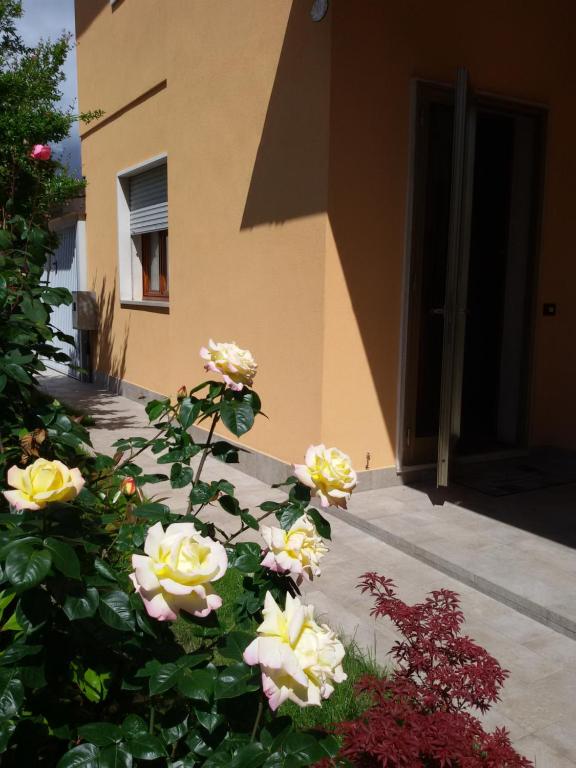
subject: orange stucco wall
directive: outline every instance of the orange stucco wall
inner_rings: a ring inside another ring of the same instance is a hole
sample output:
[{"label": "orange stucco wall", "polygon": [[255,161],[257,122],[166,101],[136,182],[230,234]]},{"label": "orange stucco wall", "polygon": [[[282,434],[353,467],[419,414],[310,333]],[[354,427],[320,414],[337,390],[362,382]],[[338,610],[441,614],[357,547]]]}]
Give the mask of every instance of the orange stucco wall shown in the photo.
[{"label": "orange stucco wall", "polygon": [[[255,382],[270,420],[260,419],[245,443],[287,461],[299,461],[309,443],[320,440],[324,264],[327,192],[330,27],[310,24],[306,4],[293,9],[290,0],[254,0],[239,3],[222,0],[124,0],[111,9],[108,0],[76,0],[80,99],[82,109],[100,107],[106,111],[103,125],[85,134],[82,154],[87,187],[89,277],[104,309],[96,359],[97,369],[159,393],[174,393],[180,385],[197,383],[204,374],[197,350],[210,338],[233,341],[252,350],[261,368]],[[168,157],[170,312],[122,307],[117,294],[116,173],[165,151]],[[167,85],[115,118],[114,114],[164,80]]]},{"label": "orange stucco wall", "polygon": [[[308,443],[321,440],[349,451],[357,468],[386,466],[395,463],[402,286],[409,158],[410,82],[413,77],[453,83],[457,65],[467,65],[474,88],[549,106],[546,183],[537,303],[557,301],[558,316],[546,319],[537,311],[532,389],[531,442],[575,446],[576,404],[572,394],[576,360],[570,346],[576,334],[575,267],[571,244],[571,210],[576,184],[576,110],[573,99],[575,73],[570,65],[576,30],[576,10],[570,0],[436,0],[333,0],[331,13],[320,25],[309,21],[310,0],[120,0],[112,9],[107,0],[76,0],[81,109],[104,108],[107,116],[83,138],[84,172],[88,179],[87,226],[90,281],[102,300],[102,323],[96,368],[148,389],[168,393],[202,375],[197,349],[209,338],[234,340],[253,351],[261,366],[256,383],[271,421],[261,420],[246,442],[255,448],[288,461],[298,460]],[[118,297],[115,178],[118,171],[166,151],[168,155],[170,252],[170,313],[121,307]]]},{"label": "orange stucco wall", "polygon": [[[576,189],[576,110],[572,61],[576,34],[576,6],[567,0],[543,3],[538,0],[437,0],[370,0],[332,3],[332,24],[329,230],[327,242],[325,288],[325,362],[323,396],[323,433],[327,441],[346,445],[358,461],[369,451],[376,466],[393,463],[397,424],[397,399],[410,133],[410,80],[414,78],[453,83],[458,65],[467,66],[474,89],[548,106],[546,169],[531,392],[530,443],[547,444],[576,447],[576,401],[574,391],[576,356],[572,350],[576,329],[576,261],[573,255],[571,223]],[[554,318],[542,317],[542,302],[557,302],[559,314]]]}]

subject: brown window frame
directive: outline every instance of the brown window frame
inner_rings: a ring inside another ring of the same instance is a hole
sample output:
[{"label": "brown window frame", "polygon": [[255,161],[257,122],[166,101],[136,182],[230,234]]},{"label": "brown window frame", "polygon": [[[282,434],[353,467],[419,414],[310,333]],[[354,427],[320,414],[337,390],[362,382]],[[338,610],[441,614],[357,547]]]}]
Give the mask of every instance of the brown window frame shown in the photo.
[{"label": "brown window frame", "polygon": [[[153,300],[165,300],[169,299],[168,280],[167,245],[168,230],[160,230],[156,232],[142,233],[141,238],[142,264],[143,288],[143,298]],[[159,268],[159,290],[152,290],[150,287],[150,260],[151,256],[150,239],[153,234],[158,234],[160,263]]]}]

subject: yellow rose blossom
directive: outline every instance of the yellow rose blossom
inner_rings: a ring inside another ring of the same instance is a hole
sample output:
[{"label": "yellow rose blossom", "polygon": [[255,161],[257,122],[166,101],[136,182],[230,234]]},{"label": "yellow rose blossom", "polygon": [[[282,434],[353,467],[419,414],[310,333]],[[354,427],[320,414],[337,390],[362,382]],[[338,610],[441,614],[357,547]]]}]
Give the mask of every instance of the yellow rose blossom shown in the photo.
[{"label": "yellow rose blossom", "polygon": [[43,508],[48,504],[56,502],[65,502],[73,500],[81,490],[85,482],[77,468],[70,469],[64,464],[58,460],[51,461],[41,458],[23,469],[13,466],[7,472],[7,483],[14,489],[2,492],[10,505],[18,510],[37,510]]},{"label": "yellow rose blossom", "polygon": [[235,342],[227,343],[216,343],[210,339],[208,347],[202,347],[200,351],[201,357],[208,361],[205,366],[205,370],[221,374],[227,386],[236,391],[241,391],[244,386],[251,387],[257,371],[257,365],[250,351],[239,348]]},{"label": "yellow rose blossom", "polygon": [[313,495],[317,494],[323,507],[334,505],[345,509],[352,492],[357,483],[357,475],[352,467],[350,458],[337,448],[327,448],[322,444],[315,446],[310,446],[306,452],[305,463],[294,467],[294,473],[300,482],[312,489]]},{"label": "yellow rose blossom", "polygon": [[328,548],[318,533],[315,526],[308,516],[304,513],[287,531],[277,527],[272,527],[264,525],[260,527],[261,534],[268,547],[261,565],[279,573],[289,573],[300,581],[304,578],[312,580],[314,576],[319,576],[321,572],[319,565],[320,559],[328,552]]},{"label": "yellow rose blossom", "polygon": [[182,610],[202,619],[222,605],[222,599],[215,592],[211,584],[223,576],[227,568],[227,554],[222,544],[200,534],[192,523],[177,523],[169,525],[165,531],[159,522],[149,528],[144,546],[145,555],[134,554],[131,559],[134,570],[130,577],[150,616],[161,621],[175,621]]},{"label": "yellow rose blossom", "polygon": [[260,664],[263,688],[271,709],[276,710],[287,698],[302,707],[321,704],[322,699],[327,699],[333,692],[335,683],[343,682],[347,677],[342,668],[342,663],[345,653],[343,645],[328,626],[318,624],[314,619],[314,610],[312,606],[303,605],[299,599],[287,594],[285,610],[281,610],[269,591],[265,597],[263,613],[264,620],[257,630],[258,636],[246,649],[243,656],[245,662],[250,665]]}]

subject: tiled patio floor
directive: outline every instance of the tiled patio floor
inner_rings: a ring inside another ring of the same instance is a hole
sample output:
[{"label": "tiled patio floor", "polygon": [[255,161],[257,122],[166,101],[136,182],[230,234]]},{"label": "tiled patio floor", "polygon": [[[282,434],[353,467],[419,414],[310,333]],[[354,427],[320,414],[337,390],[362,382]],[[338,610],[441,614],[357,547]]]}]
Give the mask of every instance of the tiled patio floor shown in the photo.
[{"label": "tiled patio floor", "polygon": [[[321,577],[306,589],[310,600],[331,622],[372,650],[383,663],[395,635],[385,621],[376,622],[367,615],[371,603],[354,588],[359,574],[372,569],[395,579],[405,600],[416,601],[432,588],[447,587],[460,593],[466,619],[466,632],[489,650],[511,673],[500,701],[486,718],[490,726],[503,725],[509,729],[515,746],[541,768],[574,768],[576,757],[576,641],[541,623],[548,618],[543,612],[536,621],[525,614],[531,609],[550,609],[550,617],[568,622],[576,618],[574,587],[576,555],[570,547],[493,518],[485,511],[474,511],[479,501],[460,489],[440,505],[431,490],[402,486],[356,494],[347,513],[332,518],[333,540]],[[148,432],[143,405],[61,376],[49,376],[44,384],[54,395],[86,410],[98,420],[91,433],[96,450],[108,451],[116,438]],[[205,479],[228,478],[235,486],[243,504],[255,506],[265,499],[281,498],[280,494],[231,466],[211,461],[206,464]],[[526,494],[526,504],[546,509],[546,497],[533,494],[549,494],[552,505],[573,505],[573,485]],[[156,492],[172,496],[170,504],[175,512],[185,508],[185,492],[173,492],[167,486],[156,486]],[[153,457],[144,454],[140,457],[143,468],[157,471]],[[510,607],[516,594],[522,613]],[[520,508],[523,500],[517,496],[509,503]],[[571,629],[569,622],[561,630]]]}]

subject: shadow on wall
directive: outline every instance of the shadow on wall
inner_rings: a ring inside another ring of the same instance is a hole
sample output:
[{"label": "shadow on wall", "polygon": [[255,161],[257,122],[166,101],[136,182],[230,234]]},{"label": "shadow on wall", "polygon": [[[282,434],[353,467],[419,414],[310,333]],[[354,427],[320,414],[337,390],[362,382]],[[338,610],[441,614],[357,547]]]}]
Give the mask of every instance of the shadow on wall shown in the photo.
[{"label": "shadow on wall", "polygon": [[331,33],[327,22],[319,25],[311,22],[309,3],[295,0],[292,5],[261,137],[257,152],[240,228],[247,229],[263,224],[276,223],[325,211],[327,204],[328,153],[326,144],[329,130],[328,115],[330,64],[326,51],[325,38]]},{"label": "shadow on wall", "polygon": [[[107,286],[107,279],[105,275],[96,293],[99,310],[99,325],[97,333],[97,344],[92,348],[96,350],[93,366],[95,370],[110,377],[108,384],[110,389],[114,389],[114,383],[123,380],[126,368],[126,358],[130,326],[127,326],[123,340],[119,339],[118,334],[113,334],[113,323],[117,303],[116,298],[117,290],[115,281],[111,291]],[[97,276],[93,283],[97,285]]]},{"label": "shadow on wall", "polygon": [[[404,124],[383,108],[384,102],[393,103],[381,84],[385,62],[370,26],[385,24],[385,4],[367,2],[362,14],[350,4],[334,4],[328,16],[319,25],[310,20],[309,5],[298,0],[293,2],[248,192],[241,225],[242,229],[328,212],[342,270],[390,440],[395,442],[398,350],[403,239],[404,189],[392,189],[388,177],[391,166],[406,162],[388,142],[392,125]],[[325,35],[331,35],[330,45],[326,45]],[[387,248],[394,241],[395,251]]]},{"label": "shadow on wall", "polygon": [[87,30],[99,15],[107,9],[110,13],[110,0],[76,0],[75,5],[75,16],[76,38],[80,38]]}]

